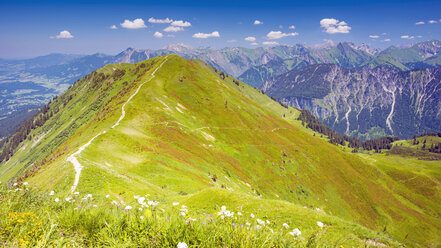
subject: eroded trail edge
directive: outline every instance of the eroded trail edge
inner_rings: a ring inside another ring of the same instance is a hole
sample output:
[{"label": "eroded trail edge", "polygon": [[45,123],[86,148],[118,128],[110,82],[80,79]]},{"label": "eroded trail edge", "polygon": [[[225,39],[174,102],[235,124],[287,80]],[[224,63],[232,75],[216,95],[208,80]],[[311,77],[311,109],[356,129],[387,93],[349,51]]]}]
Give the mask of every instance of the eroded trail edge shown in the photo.
[{"label": "eroded trail edge", "polygon": [[[102,131],[95,136],[85,144],[79,148],[76,152],[70,155],[67,159],[67,161],[72,163],[74,167],[75,171],[75,176],[74,183],[71,188],[71,192],[74,192],[78,185],[81,173],[81,171],[83,167],[79,161],[78,162],[78,157],[83,150],[92,143],[93,140],[99,136],[106,133],[106,131]],[[164,61],[152,72],[151,77],[140,85],[139,86],[135,92],[129,97],[127,101],[123,104],[120,118],[118,120],[111,128],[112,129],[118,126],[125,116],[125,107],[128,102],[130,102],[133,97],[137,95],[142,86],[146,83],[151,81],[155,77],[155,73],[156,73],[158,69],[160,69],[167,59],[167,56]]]}]

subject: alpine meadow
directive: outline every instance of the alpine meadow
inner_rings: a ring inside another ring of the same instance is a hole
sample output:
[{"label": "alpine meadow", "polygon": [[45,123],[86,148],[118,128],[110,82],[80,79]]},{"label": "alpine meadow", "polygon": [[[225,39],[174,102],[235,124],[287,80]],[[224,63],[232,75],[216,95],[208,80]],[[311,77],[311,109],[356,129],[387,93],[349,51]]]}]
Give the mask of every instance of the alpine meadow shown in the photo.
[{"label": "alpine meadow", "polygon": [[[439,56],[441,50],[440,3],[432,1],[408,1],[402,6],[390,0],[383,2],[315,1],[307,2],[264,1],[164,2],[113,1],[21,2],[23,7],[12,1],[1,2],[3,19],[10,27],[1,27],[0,62],[0,247],[282,247],[441,247],[441,78]],[[11,29],[27,30],[33,44]],[[380,17],[368,25],[367,16],[375,13]],[[14,23],[11,18],[15,12],[22,19]],[[222,10],[225,20],[212,14]],[[339,18],[327,18],[334,11]]]}]

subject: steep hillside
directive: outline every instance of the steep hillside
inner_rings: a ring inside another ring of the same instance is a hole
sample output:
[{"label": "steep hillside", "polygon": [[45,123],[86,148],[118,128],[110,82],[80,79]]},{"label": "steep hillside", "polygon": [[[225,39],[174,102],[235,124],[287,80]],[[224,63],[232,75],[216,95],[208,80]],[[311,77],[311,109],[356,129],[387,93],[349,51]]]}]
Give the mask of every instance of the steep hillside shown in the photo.
[{"label": "steep hillside", "polygon": [[292,106],[310,111],[327,125],[339,132],[357,136],[365,139],[380,137],[386,135],[392,135],[404,138],[410,138],[419,133],[438,131],[441,125],[440,101],[441,97],[441,69],[425,69],[403,72],[384,67],[379,67],[374,69],[354,70],[328,64],[312,65],[300,70],[294,70],[266,82],[263,89],[267,94]]},{"label": "steep hillside", "polygon": [[[0,165],[0,181],[6,181],[17,177],[42,190],[55,190],[61,197],[73,191],[116,197],[121,200],[128,200],[135,194],[148,194],[161,202],[171,202],[176,199],[187,201],[197,208],[208,208],[216,204],[220,206],[229,201],[228,191],[237,193],[236,199],[261,198],[265,200],[275,199],[296,209],[305,207],[377,230],[387,231],[396,241],[414,246],[421,244],[436,244],[440,242],[440,174],[418,174],[418,160],[405,169],[406,176],[419,176],[426,184],[416,189],[410,184],[401,185],[399,177],[395,177],[396,164],[390,165],[388,158],[382,158],[385,163],[370,165],[370,159],[351,154],[319,137],[314,137],[312,131],[304,128],[296,118],[300,112],[292,108],[286,108],[249,86],[216,70],[199,60],[186,60],[172,54],[133,64],[119,64],[107,65],[74,84],[71,89],[48,105],[44,114],[49,117],[42,125],[31,129],[28,136],[17,146],[13,157]],[[303,215],[291,217],[300,220],[313,221],[312,217]],[[271,204],[267,204],[264,211],[271,211]],[[356,233],[354,228],[341,233]],[[427,163],[426,168],[440,165]],[[370,235],[356,239],[375,238]],[[212,196],[205,204],[206,195]],[[240,201],[233,204],[239,207]]]}]

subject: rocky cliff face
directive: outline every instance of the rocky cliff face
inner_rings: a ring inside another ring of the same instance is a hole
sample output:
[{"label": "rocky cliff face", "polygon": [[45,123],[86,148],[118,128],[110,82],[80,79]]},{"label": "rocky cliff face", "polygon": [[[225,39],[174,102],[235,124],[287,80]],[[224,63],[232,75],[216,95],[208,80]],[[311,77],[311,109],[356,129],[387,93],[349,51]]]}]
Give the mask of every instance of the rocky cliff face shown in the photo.
[{"label": "rocky cliff face", "polygon": [[309,65],[302,70],[294,70],[267,81],[262,88],[267,94],[292,106],[302,109],[309,109],[327,125],[339,132],[358,136],[362,138],[372,138],[386,134],[405,138],[409,138],[416,134],[431,131],[439,131],[441,124],[441,68],[416,70],[403,72],[384,67],[372,69],[355,70],[329,64]]}]

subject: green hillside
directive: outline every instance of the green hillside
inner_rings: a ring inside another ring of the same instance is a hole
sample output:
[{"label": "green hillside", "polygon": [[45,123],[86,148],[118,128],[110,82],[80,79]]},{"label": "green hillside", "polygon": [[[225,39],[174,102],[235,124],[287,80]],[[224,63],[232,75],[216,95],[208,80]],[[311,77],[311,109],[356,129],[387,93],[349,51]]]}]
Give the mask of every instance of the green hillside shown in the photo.
[{"label": "green hillside", "polygon": [[[77,173],[79,180],[76,190],[81,194],[106,195],[124,202],[131,202],[134,195],[148,195],[165,206],[177,201],[185,203],[199,215],[205,213],[214,214],[222,205],[248,212],[258,210],[278,225],[288,220],[306,230],[305,234],[312,235],[317,231],[311,227],[322,218],[330,235],[314,247],[356,246],[369,245],[378,237],[382,245],[395,246],[402,244],[410,246],[437,245],[441,243],[441,205],[439,162],[381,155],[358,155],[347,152],[323,139],[313,136],[313,132],[303,127],[296,119],[299,113],[296,109],[286,108],[253,88],[216,70],[199,60],[187,60],[175,55],[168,55],[133,64],[116,64],[108,65],[80,80],[66,92],[48,105],[50,117],[43,125],[32,130],[29,136],[21,142],[12,158],[0,165],[0,181],[4,182],[18,177],[40,192],[54,191],[62,199],[69,195]],[[79,175],[71,161],[74,156],[83,167]],[[51,213],[52,206],[48,206],[44,211]]]}]

